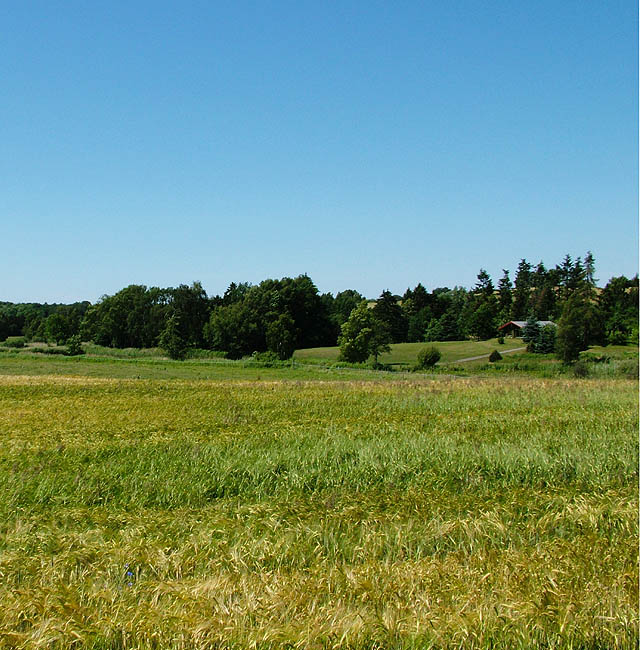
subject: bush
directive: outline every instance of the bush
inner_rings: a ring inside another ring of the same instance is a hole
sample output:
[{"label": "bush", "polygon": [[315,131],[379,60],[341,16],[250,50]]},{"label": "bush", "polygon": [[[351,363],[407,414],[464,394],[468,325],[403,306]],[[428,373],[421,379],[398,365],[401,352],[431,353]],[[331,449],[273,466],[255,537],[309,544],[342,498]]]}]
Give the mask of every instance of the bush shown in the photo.
[{"label": "bush", "polygon": [[34,353],[50,355],[60,355],[64,356],[68,355],[68,351],[66,347],[32,347],[29,351]]},{"label": "bush", "polygon": [[25,337],[19,336],[11,336],[7,338],[3,344],[4,346],[12,348],[24,348],[26,343]]},{"label": "bush", "polygon": [[596,364],[603,363],[607,364],[611,362],[611,357],[604,355],[597,355],[589,353],[581,354],[581,360],[585,362]]},{"label": "bush", "polygon": [[628,379],[634,379],[638,380],[640,378],[639,363],[637,359],[633,360],[626,360],[619,362],[617,370],[619,375],[624,377]]},{"label": "bush", "polygon": [[497,339],[498,344],[503,345],[504,345],[505,341],[505,339],[504,335],[499,335]]},{"label": "bush", "polygon": [[610,333],[607,338],[607,344],[612,345],[619,345],[623,346],[628,344],[628,336],[624,333],[618,330]]},{"label": "bush", "polygon": [[227,354],[223,351],[215,350],[210,350],[198,348],[188,348],[186,352],[185,358],[189,360],[196,359],[225,359]]},{"label": "bush", "polygon": [[257,365],[261,367],[275,367],[283,365],[281,360],[279,358],[278,354],[272,351],[264,351],[262,352],[254,351],[247,361],[249,363]]},{"label": "bush", "polygon": [[432,368],[441,358],[441,353],[435,346],[430,346],[420,350],[417,356],[417,362],[416,369],[423,369]]},{"label": "bush", "polygon": [[489,356],[489,362],[493,363],[502,360],[502,355],[496,350],[494,350]]},{"label": "bush", "polygon": [[70,337],[67,342],[67,354],[70,356],[75,356],[85,354],[85,352],[81,344],[80,336],[76,334]]},{"label": "bush", "polygon": [[573,364],[573,376],[577,378],[586,378],[589,374],[589,368],[587,364],[583,361],[578,361]]}]

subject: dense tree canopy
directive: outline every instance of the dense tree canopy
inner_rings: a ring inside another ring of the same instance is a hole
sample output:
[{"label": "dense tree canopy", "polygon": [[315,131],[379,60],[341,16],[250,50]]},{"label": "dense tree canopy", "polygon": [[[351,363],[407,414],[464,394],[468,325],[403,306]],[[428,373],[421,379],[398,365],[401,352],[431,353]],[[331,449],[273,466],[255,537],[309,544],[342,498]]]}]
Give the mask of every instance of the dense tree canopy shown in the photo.
[{"label": "dense tree canopy", "polygon": [[[10,336],[64,344],[73,336],[110,347],[171,347],[179,358],[187,349],[203,347],[223,351],[232,359],[268,350],[284,360],[296,349],[335,345],[344,339],[344,327],[356,310],[361,319],[375,318],[375,336],[393,342],[448,341],[470,338],[485,339],[495,336],[498,326],[510,320],[561,320],[569,323],[558,337],[560,346],[567,346],[568,337],[575,335],[582,346],[595,343],[624,343],[638,336],[638,278],[613,277],[603,289],[595,289],[595,258],[589,251],[584,258],[567,255],[554,268],[520,259],[513,284],[506,268],[496,287],[487,270],[480,269],[473,289],[438,287],[429,292],[422,283],[406,290],[402,298],[385,289],[376,301],[368,301],[355,289],[321,295],[309,276],[265,280],[257,285],[233,281],[222,296],[209,297],[200,282],[166,288],[129,285],[111,296],[104,296],[93,306],[88,301],[68,305],[0,302],[0,342]],[[551,347],[553,336],[548,332],[544,344],[540,344],[541,336],[535,336],[537,351]],[[369,333],[349,344],[355,350]],[[577,321],[583,321],[577,333]]]}]

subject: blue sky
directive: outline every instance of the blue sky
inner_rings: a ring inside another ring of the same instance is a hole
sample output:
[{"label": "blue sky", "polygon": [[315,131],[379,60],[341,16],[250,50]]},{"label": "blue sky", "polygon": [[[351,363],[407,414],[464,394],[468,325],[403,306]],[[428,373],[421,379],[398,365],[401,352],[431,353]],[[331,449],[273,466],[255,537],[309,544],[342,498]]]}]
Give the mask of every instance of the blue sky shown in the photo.
[{"label": "blue sky", "polygon": [[0,104],[0,225],[4,244],[0,258],[0,300],[54,302],[93,300],[133,283],[167,287],[200,280],[210,295],[223,292],[230,283],[309,274],[321,292],[354,288],[373,298],[386,288],[400,294],[409,286],[472,286],[482,266],[497,280],[505,267],[514,272],[520,258],[553,266],[565,256],[594,252],[601,285],[613,275],[635,275],[638,263],[638,2],[479,2],[211,2],[22,2],[1,5],[0,71],[4,96]]}]

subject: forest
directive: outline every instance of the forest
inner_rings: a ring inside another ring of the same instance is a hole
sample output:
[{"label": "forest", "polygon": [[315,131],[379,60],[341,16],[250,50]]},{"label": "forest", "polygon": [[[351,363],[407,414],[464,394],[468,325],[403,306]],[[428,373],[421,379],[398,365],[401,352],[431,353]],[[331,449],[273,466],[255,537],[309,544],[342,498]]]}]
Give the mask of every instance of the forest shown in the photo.
[{"label": "forest", "polygon": [[95,304],[85,301],[72,304],[0,303],[0,342],[12,337],[63,344],[73,338],[115,348],[137,348],[164,347],[174,358],[180,358],[189,347],[216,350],[233,359],[268,350],[285,360],[297,349],[338,345],[345,324],[357,307],[366,301],[372,318],[387,343],[484,339],[495,337],[499,326],[511,320],[559,320],[571,305],[582,325],[583,344],[624,343],[638,337],[638,278],[612,277],[602,289],[596,285],[594,256],[589,252],[584,258],[567,256],[553,267],[521,260],[512,279],[506,268],[496,285],[484,268],[479,271],[476,284],[471,289],[439,287],[429,292],[421,282],[400,296],[386,290],[375,300],[368,300],[355,289],[320,294],[312,279],[306,274],[295,278],[267,279],[255,285],[245,282],[232,282],[222,296],[208,296],[200,282],[169,288],[129,285],[113,295],[105,295]]}]

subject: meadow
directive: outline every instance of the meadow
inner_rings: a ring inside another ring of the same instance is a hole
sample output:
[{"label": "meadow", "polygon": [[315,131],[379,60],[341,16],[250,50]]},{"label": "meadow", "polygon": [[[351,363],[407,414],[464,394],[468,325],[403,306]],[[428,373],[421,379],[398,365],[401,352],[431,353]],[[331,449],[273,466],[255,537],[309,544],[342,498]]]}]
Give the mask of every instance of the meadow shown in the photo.
[{"label": "meadow", "polygon": [[[505,338],[504,343],[500,345],[495,338],[483,341],[452,341],[432,343],[402,343],[392,344],[389,352],[381,354],[378,360],[382,363],[393,366],[411,366],[415,365],[418,353],[421,349],[431,346],[436,346],[442,355],[440,365],[449,364],[467,358],[483,355],[488,355],[497,348],[501,353],[523,349],[527,345],[518,338]],[[338,347],[326,347],[322,348],[312,348],[296,351],[295,358],[301,361],[327,361],[334,362],[338,360],[340,351]]]},{"label": "meadow", "polygon": [[230,363],[146,359],[66,358],[2,353],[0,367],[0,648],[388,648],[635,648],[638,644],[638,381],[616,378],[537,378],[520,374],[467,378],[315,368],[262,368]]}]

